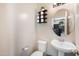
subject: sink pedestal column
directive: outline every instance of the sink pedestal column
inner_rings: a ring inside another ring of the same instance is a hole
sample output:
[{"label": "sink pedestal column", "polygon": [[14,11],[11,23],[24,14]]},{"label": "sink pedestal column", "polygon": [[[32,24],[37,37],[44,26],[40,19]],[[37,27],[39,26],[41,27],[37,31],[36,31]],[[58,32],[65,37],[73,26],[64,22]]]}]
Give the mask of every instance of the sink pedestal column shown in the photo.
[{"label": "sink pedestal column", "polygon": [[58,51],[58,56],[64,56],[64,52]]}]

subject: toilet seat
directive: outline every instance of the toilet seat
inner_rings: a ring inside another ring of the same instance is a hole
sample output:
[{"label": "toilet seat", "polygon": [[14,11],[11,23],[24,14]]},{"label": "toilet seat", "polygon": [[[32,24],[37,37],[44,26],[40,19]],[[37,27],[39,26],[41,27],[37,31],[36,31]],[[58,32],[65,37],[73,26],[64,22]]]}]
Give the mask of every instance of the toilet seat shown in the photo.
[{"label": "toilet seat", "polygon": [[35,51],[34,54],[33,52],[31,56],[43,56],[43,52],[39,51]]}]

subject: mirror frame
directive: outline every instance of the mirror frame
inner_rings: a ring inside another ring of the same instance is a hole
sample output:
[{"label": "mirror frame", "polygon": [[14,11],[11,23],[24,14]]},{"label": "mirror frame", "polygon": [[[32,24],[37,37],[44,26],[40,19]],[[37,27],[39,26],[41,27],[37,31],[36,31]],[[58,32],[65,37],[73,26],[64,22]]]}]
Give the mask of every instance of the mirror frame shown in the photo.
[{"label": "mirror frame", "polygon": [[[70,29],[71,27],[69,27],[69,22],[71,20],[71,16],[73,19],[76,18],[74,17],[73,13],[71,13],[68,9],[60,9],[56,11],[53,19],[57,17],[56,15],[57,15],[58,12],[63,10],[65,14],[64,19],[65,18],[64,24],[65,24],[65,32],[64,33],[65,33],[65,35],[69,35],[74,30],[74,27],[75,27],[74,19],[72,23],[74,25],[72,26],[73,28],[72,28],[73,30],[71,32]],[[52,28],[53,28],[54,23],[52,24]],[[54,20],[52,20],[52,23]],[[67,19],[70,19],[70,20]],[[55,17],[56,16],[56,17]],[[56,33],[55,33],[56,34]],[[58,35],[57,35],[58,36]]]}]

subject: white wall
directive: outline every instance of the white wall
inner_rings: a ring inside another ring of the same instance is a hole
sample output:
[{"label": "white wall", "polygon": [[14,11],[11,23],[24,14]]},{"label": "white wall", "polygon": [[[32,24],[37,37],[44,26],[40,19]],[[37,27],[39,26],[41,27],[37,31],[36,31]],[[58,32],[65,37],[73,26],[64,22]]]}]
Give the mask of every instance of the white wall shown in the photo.
[{"label": "white wall", "polygon": [[79,53],[79,4],[78,3],[74,5],[76,6],[75,9],[75,33],[76,39],[75,37],[76,43],[75,41],[76,45],[78,51]]},{"label": "white wall", "polygon": [[8,52],[9,50],[9,55],[15,55],[15,12],[14,14],[15,10],[15,4],[6,4],[6,12],[7,10],[6,14],[7,13],[6,15],[7,19],[6,17],[7,21],[6,20],[7,24],[8,33],[7,33],[9,38],[8,39],[9,48]]},{"label": "white wall", "polygon": [[[15,7],[16,11],[16,33],[15,31],[16,35],[16,42],[15,40],[16,44],[16,55],[21,55],[22,50],[24,47],[28,47],[29,49],[29,54],[33,53],[31,52],[36,48],[34,48],[36,41],[36,39],[35,32],[36,34],[35,30],[36,32],[35,27],[35,14],[36,4],[32,4],[28,3],[30,4],[26,4],[22,3],[24,4],[16,4],[16,9]],[[22,14],[26,14],[27,16],[27,18],[25,19],[21,19],[20,16]]]},{"label": "white wall", "polygon": [[7,25],[6,20],[7,22],[6,17],[6,4],[0,4],[0,10],[1,8],[0,13],[0,55],[8,55],[8,38],[7,29]]},{"label": "white wall", "polygon": [[5,4],[1,3],[3,4],[0,3],[0,55],[4,55],[2,56],[7,55],[14,55],[14,23],[13,19],[14,21],[13,17],[14,13],[13,14],[14,10],[13,5],[11,4]]}]

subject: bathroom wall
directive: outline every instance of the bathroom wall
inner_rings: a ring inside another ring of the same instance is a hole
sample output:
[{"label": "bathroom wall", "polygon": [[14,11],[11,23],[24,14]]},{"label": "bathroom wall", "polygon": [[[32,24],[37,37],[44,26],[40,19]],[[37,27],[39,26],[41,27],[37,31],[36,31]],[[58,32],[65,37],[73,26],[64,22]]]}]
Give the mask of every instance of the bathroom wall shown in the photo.
[{"label": "bathroom wall", "polygon": [[8,55],[7,51],[8,53],[8,38],[6,25],[6,4],[0,4],[0,55]]},{"label": "bathroom wall", "polygon": [[9,55],[14,55],[14,23],[13,18],[14,20],[13,16],[14,14],[13,13],[14,11],[13,4],[6,4],[0,3],[0,57],[2,54],[2,56],[6,55],[4,56]]},{"label": "bathroom wall", "polygon": [[76,41],[76,46],[79,53],[79,3],[75,4],[76,7],[75,8],[75,31],[76,39],[75,37]]},{"label": "bathroom wall", "polygon": [[[36,27],[35,27],[35,11],[36,11],[36,7],[37,5],[36,4],[33,4],[32,3],[30,4],[30,3],[28,4],[27,2],[26,4],[23,3],[23,4],[16,4],[15,10],[16,10],[15,14],[16,15],[15,18],[16,18],[16,32],[15,33],[16,33],[16,41],[15,42],[16,42],[16,53],[15,53],[16,55],[22,55],[23,54],[22,52],[23,52],[23,48],[27,47],[26,48],[29,48],[28,52],[29,54],[28,55],[30,55],[35,48],[34,48],[36,44],[36,34],[35,33],[36,33]],[[23,15],[25,15],[23,16]],[[25,16],[26,16],[26,17]],[[25,17],[25,18],[24,18]]]},{"label": "bathroom wall", "polygon": [[[38,40],[44,40],[48,41],[48,43],[47,54],[52,55],[57,55],[57,50],[52,47],[50,43],[52,41],[50,40],[57,39],[58,38],[52,30],[51,25],[51,21],[57,10],[58,11],[60,9],[65,9],[63,8],[70,10],[68,11],[74,15],[74,13],[75,5],[73,4],[65,4],[65,5],[54,8],[53,9],[53,4],[49,3],[51,4],[37,4],[39,10],[40,9],[42,5],[43,6],[48,10],[48,17],[47,15],[48,20],[47,18],[47,23],[46,24],[42,24],[36,23],[36,28],[37,32],[36,30],[36,36]],[[72,33],[69,35],[68,36],[69,39],[67,40],[72,42],[75,43],[75,35],[74,31],[76,30],[73,29]],[[74,21],[74,20],[75,19],[71,20]],[[61,14],[62,14],[62,13],[61,12]]]}]

